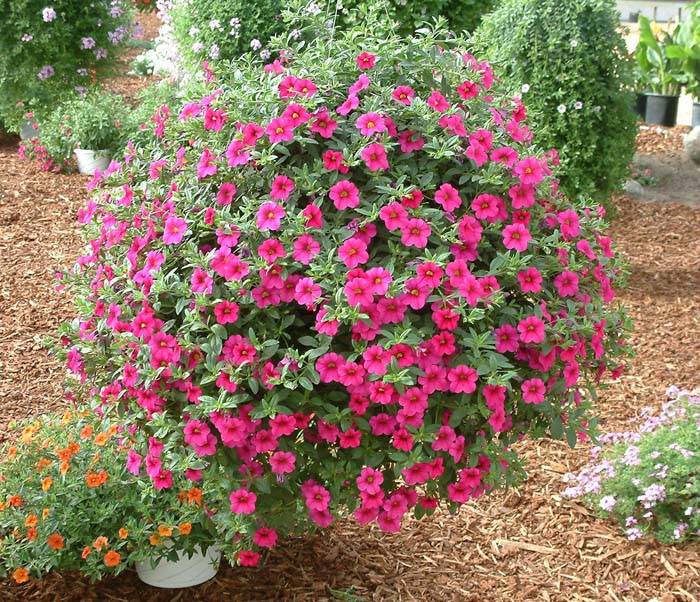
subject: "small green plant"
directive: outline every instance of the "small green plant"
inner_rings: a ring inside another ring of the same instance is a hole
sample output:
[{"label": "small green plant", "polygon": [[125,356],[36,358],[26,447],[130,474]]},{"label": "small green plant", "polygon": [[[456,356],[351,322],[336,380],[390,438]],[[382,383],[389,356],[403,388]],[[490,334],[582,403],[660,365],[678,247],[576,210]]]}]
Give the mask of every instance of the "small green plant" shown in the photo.
[{"label": "small green plant", "polygon": [[131,564],[148,558],[173,557],[178,551],[189,552],[197,546],[207,547],[211,542],[204,505],[206,496],[195,483],[184,478],[169,492],[156,492],[150,483],[132,475],[141,461],[131,448],[128,431],[113,419],[101,418],[92,412],[67,411],[64,415],[46,415],[14,426],[14,440],[5,446],[0,457],[0,576],[10,576],[19,584],[54,570],[77,570],[95,581],[108,574],[118,574]]},{"label": "small green plant", "polygon": [[594,448],[594,462],[575,475],[566,475],[572,485],[564,491],[566,497],[579,498],[603,517],[608,517],[620,523],[631,541],[648,534],[664,544],[700,539],[700,396],[671,387],[668,392],[670,399],[656,416],[648,409],[644,412],[644,423],[635,431],[609,434],[600,438],[601,447]]},{"label": "small green plant", "polygon": [[685,52],[683,42],[683,28],[677,26],[668,31],[660,28],[646,17],[640,16],[639,21],[640,37],[635,53],[641,76],[641,87],[653,93],[674,96],[679,95],[684,84],[688,82],[688,74],[684,68],[685,62]]},{"label": "small green plant", "polygon": [[59,105],[42,123],[40,133],[41,142],[52,159],[58,163],[69,161],[76,148],[105,151],[113,153],[122,147],[129,135],[129,129],[124,127],[129,114],[129,110],[122,96],[103,91],[95,90],[89,92],[83,97],[67,101]]},{"label": "small green plant", "polygon": [[636,133],[635,116],[632,110],[633,62],[628,58],[625,41],[619,30],[619,16],[613,0],[506,0],[492,13],[486,16],[476,35],[477,49],[483,50],[512,92],[521,95],[531,115],[535,143],[545,148],[556,148],[560,158],[559,174],[563,191],[572,199],[588,195],[605,204],[625,181],[634,150]]}]

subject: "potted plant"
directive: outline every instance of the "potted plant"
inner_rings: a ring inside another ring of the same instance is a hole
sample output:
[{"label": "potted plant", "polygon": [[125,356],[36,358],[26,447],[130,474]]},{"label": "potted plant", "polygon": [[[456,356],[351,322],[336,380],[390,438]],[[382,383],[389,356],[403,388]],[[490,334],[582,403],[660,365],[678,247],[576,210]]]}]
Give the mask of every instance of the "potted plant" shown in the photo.
[{"label": "potted plant", "polygon": [[[93,256],[63,279],[81,316],[61,328],[62,348],[74,392],[99,407],[116,406],[129,424],[142,465],[157,491],[170,491],[179,479],[192,477],[226,505],[212,515],[222,552],[237,565],[252,566],[287,533],[324,529],[343,515],[393,533],[412,515],[421,518],[441,504],[454,511],[470,500],[516,482],[522,474],[515,444],[527,436],[553,435],[575,445],[594,425],[585,391],[605,375],[619,376],[628,324],[623,311],[611,304],[620,272],[600,207],[587,200],[567,201],[551,174],[558,156],[536,150],[523,105],[495,82],[491,66],[466,53],[467,38],[450,35],[440,26],[407,39],[377,30],[381,12],[370,15],[360,30],[329,32],[326,17],[295,1],[284,12],[298,14],[299,41],[293,39],[284,64],[242,61],[233,72],[226,63],[182,106],[164,107],[153,116],[153,138],[132,148],[121,169],[101,177],[83,219]],[[287,36],[274,40],[274,47],[285,48]]]},{"label": "potted plant", "polygon": [[686,91],[694,99],[691,125],[695,126],[700,125],[700,2],[696,2],[690,7],[685,20],[680,25],[675,36],[675,44],[667,49],[667,55],[682,61],[682,67],[686,77]]},{"label": "potted plant", "polygon": [[56,163],[65,163],[75,156],[80,173],[92,175],[98,170],[102,171],[108,166],[111,156],[122,147],[125,142],[126,131],[123,125],[127,119],[128,110],[121,96],[103,91],[93,90],[81,97],[72,99],[61,104],[42,121],[41,142]]},{"label": "potted plant", "polygon": [[680,28],[676,27],[670,32],[659,29],[645,16],[639,16],[640,37],[636,50],[636,57],[644,82],[648,89],[646,102],[645,121],[652,124],[667,126],[674,126],[676,123],[679,98],[682,86],[686,83],[687,77],[683,69],[683,61],[678,57],[676,37]]},{"label": "potted plant", "polygon": [[215,576],[219,554],[211,535],[210,522],[205,507],[212,513],[206,494],[191,479],[178,479],[168,491],[156,490],[148,480],[135,476],[139,462],[133,451],[129,432],[115,416],[100,417],[92,411],[69,410],[63,414],[48,414],[12,426],[9,442],[3,447],[0,462],[0,575],[10,576],[19,584],[53,571],[76,570],[93,580],[134,567],[146,583],[160,587],[183,587],[200,583]]}]

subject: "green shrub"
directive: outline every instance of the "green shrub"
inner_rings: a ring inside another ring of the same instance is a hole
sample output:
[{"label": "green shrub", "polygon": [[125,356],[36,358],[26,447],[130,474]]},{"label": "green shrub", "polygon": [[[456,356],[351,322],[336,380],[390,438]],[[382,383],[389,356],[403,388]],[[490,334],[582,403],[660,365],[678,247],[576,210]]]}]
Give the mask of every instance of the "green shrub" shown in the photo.
[{"label": "green shrub", "polygon": [[51,3],[40,0],[0,0],[0,115],[15,130],[27,111],[41,112],[53,106],[58,98],[74,94],[76,88],[86,87],[109,71],[117,54],[130,35],[130,22],[131,12],[126,2],[106,0],[57,0]]},{"label": "green shrub", "polygon": [[618,15],[612,0],[508,0],[484,19],[476,35],[477,43],[504,78],[513,92],[521,92],[530,110],[536,144],[558,150],[561,162],[560,178],[563,190],[572,198],[584,194],[605,202],[620,186],[628,174],[628,166],[634,151],[636,129],[631,97],[628,91],[632,86],[632,63],[627,56],[624,38],[619,30]]},{"label": "green shrub", "polygon": [[199,67],[204,60],[231,60],[250,50],[262,50],[271,36],[282,31],[283,27],[279,14],[285,3],[281,0],[258,0],[251,2],[244,0],[228,0],[224,2],[207,2],[188,0],[175,0],[167,4],[171,6],[169,11],[174,35],[178,42],[179,49],[186,63],[191,67]]},{"label": "green shrub", "polygon": [[[496,0],[424,0],[418,1],[396,0],[387,0],[387,12],[391,19],[399,25],[399,32],[404,35],[413,33],[423,23],[432,21],[439,17],[443,17],[447,20],[449,28],[455,32],[460,34],[465,31],[473,31],[479,23],[483,15],[493,9],[496,4]],[[377,4],[372,0],[338,0],[343,21],[352,21],[356,19],[359,10],[368,5]]]},{"label": "green shrub", "polygon": [[565,496],[580,498],[602,516],[614,519],[623,526],[629,539],[634,540],[648,534],[665,544],[700,539],[700,395],[679,391],[673,386],[669,391],[671,400],[665,403],[658,415],[645,414],[645,422],[634,432],[612,433],[600,439],[604,449],[595,448],[596,461],[577,474],[567,476],[574,484],[565,491]]}]

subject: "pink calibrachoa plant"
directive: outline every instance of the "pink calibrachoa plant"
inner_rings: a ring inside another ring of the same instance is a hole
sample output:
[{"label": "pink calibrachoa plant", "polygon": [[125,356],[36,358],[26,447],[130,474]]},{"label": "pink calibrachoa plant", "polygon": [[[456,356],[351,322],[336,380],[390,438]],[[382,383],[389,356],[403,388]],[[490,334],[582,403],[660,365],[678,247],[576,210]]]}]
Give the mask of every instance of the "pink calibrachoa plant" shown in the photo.
[{"label": "pink calibrachoa plant", "polygon": [[363,35],[317,32],[304,50],[286,50],[276,70],[238,64],[230,80],[215,80],[183,109],[159,110],[151,148],[129,148],[124,160],[109,167],[80,217],[92,239],[67,282],[79,299],[80,317],[63,331],[64,354],[79,386],[100,404],[116,405],[133,424],[141,470],[157,489],[168,489],[174,475],[186,474],[222,504],[212,517],[225,551],[244,566],[258,563],[259,549],[273,547],[283,533],[310,525],[325,527],[348,511],[362,524],[374,523],[385,532],[398,531],[407,513],[430,514],[443,499],[452,510],[523,475],[513,444],[527,435],[584,438],[593,423],[585,399],[604,376],[618,376],[627,320],[611,304],[619,269],[598,208],[572,205],[559,194],[551,171],[557,155],[531,148],[523,104],[499,94],[490,67],[464,51],[463,41],[437,30],[413,39],[374,39],[370,26]]}]

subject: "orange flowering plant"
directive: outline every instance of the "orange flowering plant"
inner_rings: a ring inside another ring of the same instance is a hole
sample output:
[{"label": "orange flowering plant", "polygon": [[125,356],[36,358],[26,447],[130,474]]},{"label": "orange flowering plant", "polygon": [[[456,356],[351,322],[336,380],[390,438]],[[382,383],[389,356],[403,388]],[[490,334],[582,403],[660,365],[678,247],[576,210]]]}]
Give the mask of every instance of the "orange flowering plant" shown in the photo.
[{"label": "orange flowering plant", "polygon": [[206,504],[207,495],[193,482],[184,479],[164,495],[161,491],[157,496],[150,482],[134,476],[127,470],[125,458],[131,446],[129,431],[112,419],[89,412],[69,411],[62,415],[51,414],[13,425],[13,435],[0,455],[0,575],[22,583],[53,570],[76,570],[96,581],[107,574],[117,574],[135,562],[149,558],[175,557],[179,550],[189,555],[198,544],[206,549],[211,543],[208,514],[215,511]]}]

